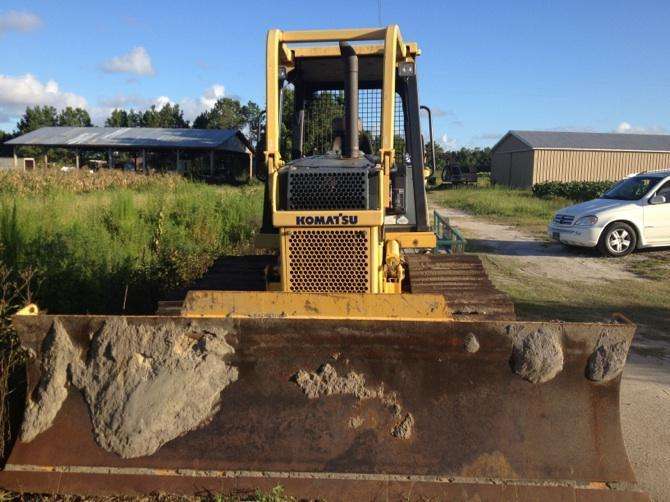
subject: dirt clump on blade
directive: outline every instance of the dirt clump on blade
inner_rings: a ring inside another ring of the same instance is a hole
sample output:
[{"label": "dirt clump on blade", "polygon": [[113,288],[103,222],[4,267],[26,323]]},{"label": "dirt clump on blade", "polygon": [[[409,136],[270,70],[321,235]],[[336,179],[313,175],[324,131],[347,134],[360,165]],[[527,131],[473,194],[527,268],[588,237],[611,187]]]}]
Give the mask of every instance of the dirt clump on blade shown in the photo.
[{"label": "dirt clump on blade", "polygon": [[45,369],[36,394],[29,401],[21,434],[21,441],[30,441],[50,427],[68,393],[69,384],[81,390],[88,404],[96,440],[100,446],[126,459],[150,455],[167,442],[192,430],[209,421],[222,404],[220,400],[220,393],[238,378],[238,370],[226,362],[233,349],[225,342],[226,329],[204,330],[167,323],[159,325],[128,324],[124,318],[111,318],[92,337],[91,345],[85,358],[81,358],[64,327],[56,320],[45,342],[43,364]]}]

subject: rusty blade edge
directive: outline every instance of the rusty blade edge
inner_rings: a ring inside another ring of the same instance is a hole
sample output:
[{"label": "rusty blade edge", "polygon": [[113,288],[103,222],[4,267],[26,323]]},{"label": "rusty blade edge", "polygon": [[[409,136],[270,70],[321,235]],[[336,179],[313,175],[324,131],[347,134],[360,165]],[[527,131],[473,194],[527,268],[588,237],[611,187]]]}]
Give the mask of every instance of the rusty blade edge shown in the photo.
[{"label": "rusty blade edge", "polygon": [[334,480],[357,481],[414,482],[453,484],[474,484],[549,487],[562,487],[597,490],[630,491],[642,491],[635,485],[623,482],[601,482],[556,479],[552,480],[517,479],[428,475],[382,474],[335,472],[279,471],[226,470],[169,469],[92,466],[53,466],[22,464],[5,464],[4,472],[61,473],[70,474],[134,475],[141,476],[164,476],[214,478],[241,478]]}]

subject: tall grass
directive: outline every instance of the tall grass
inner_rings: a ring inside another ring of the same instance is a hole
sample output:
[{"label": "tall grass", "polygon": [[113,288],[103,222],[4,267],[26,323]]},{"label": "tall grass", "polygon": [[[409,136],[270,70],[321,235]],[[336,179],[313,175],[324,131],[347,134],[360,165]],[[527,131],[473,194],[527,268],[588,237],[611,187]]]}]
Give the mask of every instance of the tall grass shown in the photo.
[{"label": "tall grass", "polygon": [[158,187],[163,187],[167,189],[174,189],[189,182],[184,177],[174,173],[154,174],[150,176],[117,170],[101,170],[93,173],[87,170],[77,170],[65,172],[55,169],[38,169],[30,171],[10,170],[0,170],[0,193],[15,196],[26,196],[45,195],[64,192],[77,193],[86,193],[111,189],[128,188],[136,190],[151,189]]},{"label": "tall grass", "polygon": [[29,266],[35,268],[41,283],[35,299],[42,307],[58,313],[78,312],[104,313],[119,312],[151,312],[158,297],[167,291],[181,286],[202,274],[217,256],[226,253],[234,253],[248,246],[261,213],[261,194],[258,188],[219,188],[184,181],[174,189],[161,184],[136,190],[126,188],[79,194],[63,191],[37,196],[17,196],[0,195],[0,243],[2,250],[0,257],[7,266],[18,269]]},{"label": "tall grass", "polygon": [[17,273],[0,263],[0,466],[2,466],[8,446],[15,435],[21,410],[20,401],[23,396],[22,390],[24,386],[20,370],[25,357],[19,347],[19,341],[10,324],[10,317],[18,309],[32,300],[32,288],[34,281],[33,272],[29,269]]},{"label": "tall grass", "polygon": [[477,215],[487,216],[510,223],[515,223],[523,225],[546,225],[557,210],[575,203],[571,200],[557,197],[547,198],[536,198],[530,190],[513,189],[500,186],[479,186],[437,190],[433,190],[430,195],[432,201],[441,206],[455,208]]}]

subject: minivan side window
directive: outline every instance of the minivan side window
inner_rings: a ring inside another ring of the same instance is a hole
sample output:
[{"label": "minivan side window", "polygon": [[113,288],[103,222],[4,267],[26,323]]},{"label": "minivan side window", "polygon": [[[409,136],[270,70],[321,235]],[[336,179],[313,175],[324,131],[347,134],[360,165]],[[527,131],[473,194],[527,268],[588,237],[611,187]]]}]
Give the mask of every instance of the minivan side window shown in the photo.
[{"label": "minivan side window", "polygon": [[666,181],[658,190],[655,194],[659,196],[664,196],[666,199],[666,203],[670,203],[670,181]]}]

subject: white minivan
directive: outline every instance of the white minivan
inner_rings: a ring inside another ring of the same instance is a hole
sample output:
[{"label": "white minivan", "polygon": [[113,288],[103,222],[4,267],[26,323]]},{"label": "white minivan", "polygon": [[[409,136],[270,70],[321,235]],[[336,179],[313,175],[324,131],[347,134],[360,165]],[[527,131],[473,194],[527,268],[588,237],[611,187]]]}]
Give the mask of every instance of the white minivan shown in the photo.
[{"label": "white minivan", "polygon": [[637,248],[661,246],[670,246],[670,170],[664,171],[639,173],[625,178],[597,199],[561,209],[555,215],[548,228],[550,238],[568,245],[591,247],[597,247],[603,255],[618,257],[625,256]]}]

